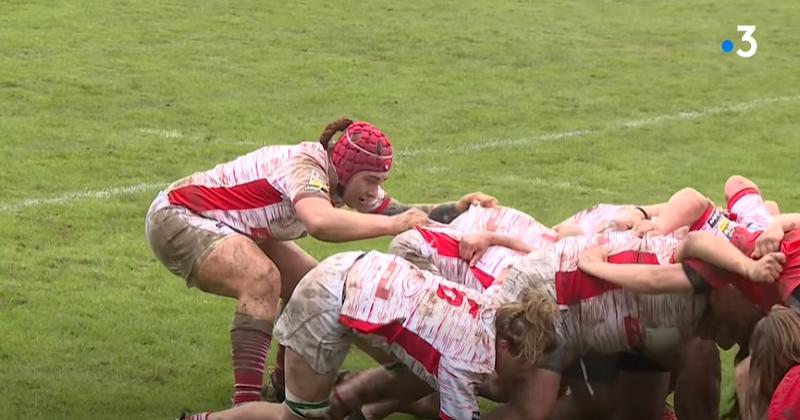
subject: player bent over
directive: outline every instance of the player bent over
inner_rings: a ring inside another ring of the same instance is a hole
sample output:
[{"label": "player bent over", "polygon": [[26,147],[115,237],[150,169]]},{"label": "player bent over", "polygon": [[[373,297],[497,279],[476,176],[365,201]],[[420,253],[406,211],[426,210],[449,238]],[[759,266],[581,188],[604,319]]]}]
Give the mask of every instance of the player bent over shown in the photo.
[{"label": "player bent over", "polygon": [[[369,402],[398,395],[410,399],[423,396],[433,389],[440,391],[440,418],[470,420],[479,415],[475,388],[494,373],[501,380],[512,383],[525,375],[556,345],[555,319],[557,308],[544,288],[527,288],[512,281],[498,283],[481,293],[421,270],[401,258],[373,251],[368,253],[352,252],[337,254],[323,261],[302,279],[275,327],[275,336],[286,348],[286,404],[258,402],[215,413],[204,413],[180,417],[193,420],[248,419],[289,419],[344,418],[350,410]],[[360,392],[331,392],[340,366],[344,360],[351,344],[357,339],[394,357],[400,363],[385,372],[386,377]],[[331,410],[330,395],[336,408]]]}]

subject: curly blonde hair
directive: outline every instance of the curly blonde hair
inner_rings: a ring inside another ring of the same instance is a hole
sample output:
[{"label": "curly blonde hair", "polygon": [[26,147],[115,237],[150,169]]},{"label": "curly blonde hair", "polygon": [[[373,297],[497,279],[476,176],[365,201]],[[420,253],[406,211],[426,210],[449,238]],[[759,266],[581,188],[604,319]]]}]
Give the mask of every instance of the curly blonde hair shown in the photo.
[{"label": "curly blonde hair", "polygon": [[548,292],[542,287],[529,287],[520,294],[518,301],[501,305],[497,310],[495,321],[497,336],[509,341],[512,355],[521,359],[526,364],[533,365],[538,363],[544,355],[554,350],[558,342],[558,334],[555,327],[555,321],[557,313],[557,306]]}]

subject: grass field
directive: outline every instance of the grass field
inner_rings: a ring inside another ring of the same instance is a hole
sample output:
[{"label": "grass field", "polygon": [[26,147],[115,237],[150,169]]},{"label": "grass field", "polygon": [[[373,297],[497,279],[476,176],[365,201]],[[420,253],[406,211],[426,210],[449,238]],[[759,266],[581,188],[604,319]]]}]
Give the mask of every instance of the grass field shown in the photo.
[{"label": "grass field", "polygon": [[[800,108],[800,2],[784,1],[441,1],[201,1],[2,1],[0,9],[0,315],[0,419],[171,419],[183,408],[223,408],[228,402],[231,384],[228,333],[233,302],[187,289],[156,262],[143,239],[143,215],[160,187],[191,172],[207,168],[265,144],[289,143],[316,138],[324,125],[342,114],[369,120],[388,132],[400,156],[387,189],[406,202],[444,201],[474,190],[483,190],[549,224],[596,202],[654,202],[689,184],[720,200],[725,178],[736,172],[752,178],[785,209],[800,210],[800,171],[797,164]],[[720,42],[730,37],[739,49],[738,24],[757,24],[758,54],[750,60],[720,53]],[[385,247],[385,240],[337,246],[304,239],[301,244],[319,259],[343,249]],[[364,366],[364,359],[350,359],[349,367]]]}]

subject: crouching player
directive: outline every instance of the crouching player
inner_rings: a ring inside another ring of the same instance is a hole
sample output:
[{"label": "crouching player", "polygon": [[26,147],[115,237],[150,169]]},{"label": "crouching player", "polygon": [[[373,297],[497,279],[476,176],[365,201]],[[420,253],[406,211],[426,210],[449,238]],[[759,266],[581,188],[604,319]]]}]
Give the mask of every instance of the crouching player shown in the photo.
[{"label": "crouching player", "polygon": [[[482,293],[448,281],[417,268],[401,258],[373,251],[368,253],[352,252],[337,254],[326,259],[302,279],[275,327],[275,336],[286,348],[286,404],[256,402],[216,413],[202,413],[180,418],[193,420],[250,419],[289,419],[344,418],[352,409],[369,402],[397,396],[412,400],[440,389],[440,418],[470,420],[480,415],[476,399],[476,387],[491,375],[512,383],[531,371],[543,356],[555,347],[557,338],[555,327],[556,306],[544,288],[524,288],[512,281],[495,284]],[[360,392],[332,392],[338,370],[355,340],[392,355],[399,363],[384,371],[385,377]]]}]

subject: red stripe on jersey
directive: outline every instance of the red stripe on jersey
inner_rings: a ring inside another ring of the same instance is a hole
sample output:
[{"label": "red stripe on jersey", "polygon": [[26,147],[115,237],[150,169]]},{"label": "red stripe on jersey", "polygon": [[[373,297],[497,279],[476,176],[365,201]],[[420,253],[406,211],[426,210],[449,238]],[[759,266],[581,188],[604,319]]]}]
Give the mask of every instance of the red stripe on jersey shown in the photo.
[{"label": "red stripe on jersey", "polygon": [[264,179],[251,182],[230,187],[207,187],[199,185],[189,185],[177,188],[169,192],[168,196],[170,204],[182,206],[193,212],[198,213],[215,210],[243,210],[260,208],[282,202],[282,195]]},{"label": "red stripe on jersey", "polygon": [[728,284],[732,285],[740,291],[745,297],[749,301],[760,308],[765,313],[769,311],[772,305],[780,303],[780,296],[775,284],[756,283],[733,273],[695,259],[689,259],[682,263],[691,267],[713,289],[718,289]]},{"label": "red stripe on jersey", "polygon": [[451,417],[450,417],[442,411],[440,411],[439,414],[438,419],[441,420],[457,420]]},{"label": "red stripe on jersey", "polygon": [[700,230],[707,221],[711,215],[714,210],[714,206],[709,203],[707,207],[702,216],[693,223],[690,227],[690,231],[695,231]]},{"label": "red stripe on jersey", "polygon": [[[570,305],[577,304],[584,300],[621,288],[614,284],[590,275],[580,270],[565,272],[557,272],[555,275],[555,285],[557,300],[557,304]],[[632,251],[626,251],[621,253],[609,256],[608,262],[616,264],[659,264],[658,258],[655,254]]]},{"label": "red stripe on jersey", "polygon": [[375,324],[360,320],[344,315],[340,315],[339,319],[339,323],[359,333],[377,335],[386,338],[388,343],[395,343],[405,350],[407,354],[419,362],[426,370],[426,371],[434,376],[438,376],[440,353],[427,342],[413,332],[406,329],[398,322],[394,322],[387,324]]},{"label": "red stripe on jersey", "polygon": [[436,250],[437,254],[446,257],[460,258],[459,246],[459,242],[450,236],[442,233],[430,231],[423,228],[417,227],[416,229],[421,235],[424,240]]},{"label": "red stripe on jersey", "polygon": [[736,203],[740,199],[745,196],[751,194],[760,195],[759,191],[755,188],[749,187],[751,188],[745,188],[741,190],[736,193],[728,200],[727,205],[727,210],[729,214],[732,214],[732,208]]},{"label": "red stripe on jersey", "polygon": [[[417,231],[421,234],[423,238],[440,256],[461,259],[459,249],[459,241],[446,234],[427,230],[423,228],[417,227]],[[496,281],[494,277],[475,267],[469,269],[484,288],[487,288]]]},{"label": "red stripe on jersey", "polygon": [[476,267],[471,267],[470,269],[473,274],[483,287],[487,288],[493,284],[495,280],[495,278],[481,270]]},{"label": "red stripe on jersey", "polygon": [[786,233],[780,247],[780,251],[785,255],[786,259],[784,266],[784,270],[776,283],[780,292],[783,303],[785,304],[794,291],[800,286],[800,230],[793,230]]}]

